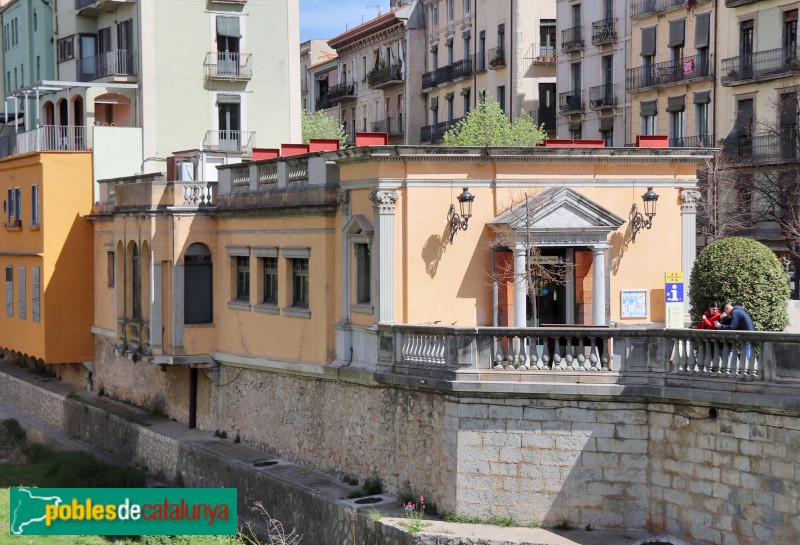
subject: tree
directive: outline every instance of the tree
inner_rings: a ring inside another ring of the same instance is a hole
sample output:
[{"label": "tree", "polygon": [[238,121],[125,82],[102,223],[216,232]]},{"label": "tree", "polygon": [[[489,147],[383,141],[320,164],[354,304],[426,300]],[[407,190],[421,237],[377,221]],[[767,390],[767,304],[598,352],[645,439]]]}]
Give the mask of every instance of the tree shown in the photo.
[{"label": "tree", "polygon": [[301,122],[302,124],[302,137],[303,143],[308,144],[311,138],[339,139],[341,148],[346,146],[346,135],[344,127],[334,118],[321,111],[312,113],[303,109]]},{"label": "tree", "polygon": [[702,251],[696,260],[691,274],[690,291],[690,311],[693,321],[697,322],[711,301],[729,302],[743,306],[752,317],[756,330],[783,331],[788,324],[788,314],[787,307],[789,292],[785,270],[773,252],[764,245],[752,239],[740,237],[730,237],[713,242]]},{"label": "tree", "polygon": [[513,122],[510,122],[498,103],[491,98],[480,101],[476,107],[469,112],[467,116],[452,127],[444,134],[444,144],[448,146],[515,146],[530,147],[541,143],[546,138],[546,132],[542,126],[537,126],[532,119],[526,112],[522,111]]}]

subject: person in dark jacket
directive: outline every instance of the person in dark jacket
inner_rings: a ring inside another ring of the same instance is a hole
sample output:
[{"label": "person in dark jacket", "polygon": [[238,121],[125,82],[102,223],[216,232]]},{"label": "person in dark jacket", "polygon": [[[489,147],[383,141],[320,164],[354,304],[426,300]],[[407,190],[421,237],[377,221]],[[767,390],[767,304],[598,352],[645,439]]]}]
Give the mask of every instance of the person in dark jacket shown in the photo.
[{"label": "person in dark jacket", "polygon": [[[737,305],[735,306],[730,303],[726,303],[723,308],[723,312],[720,320],[713,326],[718,329],[729,330],[755,331],[752,319],[742,306]],[[727,317],[730,320],[722,320]]]}]

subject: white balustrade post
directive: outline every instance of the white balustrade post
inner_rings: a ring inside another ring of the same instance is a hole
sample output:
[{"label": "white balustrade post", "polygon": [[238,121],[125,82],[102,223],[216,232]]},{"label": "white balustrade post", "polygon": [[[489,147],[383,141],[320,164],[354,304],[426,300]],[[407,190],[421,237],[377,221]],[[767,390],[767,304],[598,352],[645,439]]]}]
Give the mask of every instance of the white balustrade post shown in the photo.
[{"label": "white balustrade post", "polygon": [[592,309],[592,325],[607,325],[606,304],[606,252],[609,246],[605,244],[593,246],[593,286]]}]

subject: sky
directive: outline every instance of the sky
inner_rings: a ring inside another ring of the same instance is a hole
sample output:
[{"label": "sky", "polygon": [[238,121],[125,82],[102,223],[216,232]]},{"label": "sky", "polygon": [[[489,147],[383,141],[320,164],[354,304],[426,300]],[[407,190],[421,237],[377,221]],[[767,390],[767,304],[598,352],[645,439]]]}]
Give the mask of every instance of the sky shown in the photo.
[{"label": "sky", "polygon": [[387,13],[389,5],[389,0],[300,0],[300,38],[301,42],[314,38],[328,39],[371,19],[377,16],[379,10],[376,6],[380,5],[382,13]]}]

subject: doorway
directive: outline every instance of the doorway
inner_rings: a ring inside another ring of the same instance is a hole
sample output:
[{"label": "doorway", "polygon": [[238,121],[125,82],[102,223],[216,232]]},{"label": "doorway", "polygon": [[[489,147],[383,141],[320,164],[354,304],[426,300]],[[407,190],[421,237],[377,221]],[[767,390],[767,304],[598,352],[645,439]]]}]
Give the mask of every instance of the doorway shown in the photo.
[{"label": "doorway", "polygon": [[532,267],[532,283],[527,298],[526,318],[528,327],[539,327],[543,325],[562,325],[567,323],[567,296],[568,275],[570,271],[567,266],[565,249],[544,249],[535,259],[535,263]]}]

